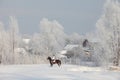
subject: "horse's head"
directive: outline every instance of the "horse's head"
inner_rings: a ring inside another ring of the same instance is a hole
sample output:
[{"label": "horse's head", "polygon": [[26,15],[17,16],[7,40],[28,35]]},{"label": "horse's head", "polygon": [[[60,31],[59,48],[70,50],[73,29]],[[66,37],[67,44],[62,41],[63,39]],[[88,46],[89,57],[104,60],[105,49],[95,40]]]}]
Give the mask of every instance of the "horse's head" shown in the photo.
[{"label": "horse's head", "polygon": [[52,57],[48,56],[47,60],[51,60],[51,58]]}]

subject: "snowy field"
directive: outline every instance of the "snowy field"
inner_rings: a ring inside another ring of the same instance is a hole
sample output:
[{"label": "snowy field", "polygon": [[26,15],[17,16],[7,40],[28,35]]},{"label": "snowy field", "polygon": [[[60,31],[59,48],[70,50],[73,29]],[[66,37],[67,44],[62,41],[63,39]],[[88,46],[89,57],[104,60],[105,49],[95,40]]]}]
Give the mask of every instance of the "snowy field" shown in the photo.
[{"label": "snowy field", "polygon": [[110,71],[102,69],[98,67],[87,67],[83,66],[67,65],[63,65],[60,67],[59,67],[56,65],[55,65],[52,67],[49,66],[49,64],[42,64],[38,65],[0,65],[0,80],[120,80],[120,72],[118,71],[114,72],[116,71]]}]

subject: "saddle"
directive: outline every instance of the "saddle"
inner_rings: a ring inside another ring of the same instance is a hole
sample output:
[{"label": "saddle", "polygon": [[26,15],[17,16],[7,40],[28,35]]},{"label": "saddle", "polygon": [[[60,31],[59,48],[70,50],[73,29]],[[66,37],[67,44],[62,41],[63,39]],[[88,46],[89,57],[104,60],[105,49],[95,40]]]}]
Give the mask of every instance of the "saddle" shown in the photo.
[{"label": "saddle", "polygon": [[57,59],[52,59],[53,64],[56,60]]}]

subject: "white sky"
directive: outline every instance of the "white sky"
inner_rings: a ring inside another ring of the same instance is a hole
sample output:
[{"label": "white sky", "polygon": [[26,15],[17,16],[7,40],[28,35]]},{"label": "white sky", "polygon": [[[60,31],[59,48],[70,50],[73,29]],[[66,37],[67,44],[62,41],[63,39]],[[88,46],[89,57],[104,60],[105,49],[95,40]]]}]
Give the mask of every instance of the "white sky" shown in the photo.
[{"label": "white sky", "polygon": [[70,34],[76,32],[80,34],[85,34],[86,32],[90,32],[95,30],[95,24],[101,15],[103,11],[103,6],[105,2],[105,0],[0,0],[0,21],[4,22],[5,25],[9,24],[8,23],[8,16],[16,16],[17,19],[20,27],[19,28],[21,33],[26,34],[32,34],[40,31],[39,28],[40,30],[39,25],[41,19],[42,21],[42,18],[47,18],[50,20],[56,20],[64,27],[64,31],[68,34]]}]

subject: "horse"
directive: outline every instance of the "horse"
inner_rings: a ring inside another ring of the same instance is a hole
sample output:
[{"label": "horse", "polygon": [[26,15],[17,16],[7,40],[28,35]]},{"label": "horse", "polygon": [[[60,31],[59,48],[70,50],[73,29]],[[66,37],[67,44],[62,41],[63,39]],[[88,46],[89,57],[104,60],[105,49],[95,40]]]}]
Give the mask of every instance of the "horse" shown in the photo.
[{"label": "horse", "polygon": [[47,61],[48,59],[52,68],[53,64],[57,64],[60,68],[61,64],[61,60],[57,59],[55,61],[53,60],[52,59],[49,55],[47,59]]}]

